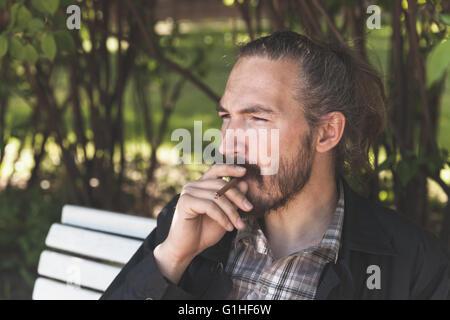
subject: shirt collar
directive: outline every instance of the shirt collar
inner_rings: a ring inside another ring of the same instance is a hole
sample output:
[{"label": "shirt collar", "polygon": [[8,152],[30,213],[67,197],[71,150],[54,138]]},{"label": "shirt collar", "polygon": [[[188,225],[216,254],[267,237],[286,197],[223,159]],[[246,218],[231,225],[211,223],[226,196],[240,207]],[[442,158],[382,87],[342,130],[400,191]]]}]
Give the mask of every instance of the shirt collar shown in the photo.
[{"label": "shirt collar", "polygon": [[[377,212],[382,209],[373,205],[369,200],[362,197],[354,191],[352,189],[345,180],[341,177],[341,181],[343,185],[345,215],[340,242],[339,259],[348,259],[350,251],[357,251],[370,254],[385,255],[395,255],[398,253],[392,243],[392,231],[388,229],[375,217]],[[226,233],[222,239],[215,245],[204,250],[200,255],[205,258],[211,260],[226,263],[229,251],[237,233],[236,228],[234,231]]]},{"label": "shirt collar", "polygon": [[337,204],[331,221],[318,247],[319,249],[324,249],[328,252],[327,255],[330,260],[337,262],[338,254],[341,244],[342,233],[344,217],[345,207],[345,202],[344,189],[343,185],[342,180],[339,179],[338,185],[338,189],[339,195]]},{"label": "shirt collar", "polygon": [[[337,184],[338,190],[338,202],[331,221],[327,229],[322,238],[321,242],[316,246],[305,249],[291,254],[292,255],[298,255],[310,251],[320,251],[328,260],[336,262],[340,246],[340,242],[342,231],[344,212],[344,188],[340,178]],[[270,250],[267,239],[262,231],[261,226],[258,220],[250,217],[243,217],[246,225],[244,229],[237,231],[234,241],[234,246],[236,247],[240,244],[248,245],[252,246],[258,253],[265,254],[270,254]]]}]

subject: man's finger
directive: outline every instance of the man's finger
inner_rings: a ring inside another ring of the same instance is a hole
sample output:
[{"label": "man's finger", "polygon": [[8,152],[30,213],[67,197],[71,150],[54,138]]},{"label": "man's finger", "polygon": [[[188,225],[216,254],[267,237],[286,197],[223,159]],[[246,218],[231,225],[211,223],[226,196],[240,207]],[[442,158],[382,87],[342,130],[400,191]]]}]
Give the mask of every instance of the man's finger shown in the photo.
[{"label": "man's finger", "polygon": [[[243,222],[240,218],[237,208],[243,205],[238,205],[232,202],[227,196],[223,196],[217,199],[215,197],[215,192],[214,190],[198,188],[190,187],[187,191],[190,195],[207,200],[213,200],[222,210],[237,229],[241,229],[245,226]],[[238,196],[233,193],[233,197],[235,198]],[[240,193],[236,188],[236,193]]]},{"label": "man's finger", "polygon": [[[245,211],[250,211],[253,207],[249,200],[246,198],[245,194],[248,189],[248,184],[244,181],[240,181],[237,186],[228,190],[221,198],[225,196],[236,205],[236,206]],[[208,180],[196,181],[188,184],[184,187],[182,192],[188,192],[193,188],[208,189],[208,192],[213,192],[214,194],[223,187],[227,183],[222,179],[210,179]],[[211,198],[208,193],[205,197],[207,198]]]},{"label": "man's finger", "polygon": [[233,225],[230,220],[222,209],[213,201],[195,197],[187,193],[180,197],[180,201],[183,198],[182,202],[183,210],[187,214],[182,218],[188,219],[192,219],[197,217],[198,215],[205,214],[209,217],[215,221],[220,225],[226,230],[231,231],[233,230]]},{"label": "man's finger", "polygon": [[239,189],[235,187],[230,189],[225,192],[225,196],[232,202],[236,205],[241,209],[245,211],[249,211],[253,209],[253,205],[251,203],[247,198],[244,193],[242,193]]},{"label": "man's finger", "polygon": [[246,168],[241,166],[229,164],[215,164],[204,174],[200,180],[211,179],[215,179],[217,178],[230,176],[231,177],[240,177],[244,176],[246,172]]}]

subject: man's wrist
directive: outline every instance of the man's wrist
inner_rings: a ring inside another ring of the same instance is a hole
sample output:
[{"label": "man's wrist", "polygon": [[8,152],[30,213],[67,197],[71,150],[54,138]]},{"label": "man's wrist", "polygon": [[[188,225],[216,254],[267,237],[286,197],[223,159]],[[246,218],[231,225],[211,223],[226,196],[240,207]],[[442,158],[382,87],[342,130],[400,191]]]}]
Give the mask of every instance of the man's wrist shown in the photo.
[{"label": "man's wrist", "polygon": [[182,275],[193,258],[186,257],[182,257],[174,252],[167,243],[164,242],[155,247],[153,253],[159,269],[163,276],[171,282],[177,285]]}]

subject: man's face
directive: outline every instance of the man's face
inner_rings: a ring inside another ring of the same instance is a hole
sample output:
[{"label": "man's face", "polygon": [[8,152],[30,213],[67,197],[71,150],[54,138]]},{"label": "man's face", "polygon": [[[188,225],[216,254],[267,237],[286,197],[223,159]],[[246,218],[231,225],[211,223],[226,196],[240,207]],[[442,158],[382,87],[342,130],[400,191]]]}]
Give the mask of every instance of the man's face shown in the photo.
[{"label": "man's face", "polygon": [[[234,67],[229,77],[224,94],[218,107],[219,116],[223,119],[222,130],[222,143],[220,147],[220,152],[227,156],[246,160],[247,173],[243,180],[247,181],[249,188],[247,196],[254,206],[253,213],[259,216],[263,215],[271,209],[276,209],[285,205],[288,200],[301,191],[310,178],[314,156],[314,147],[311,133],[303,114],[302,105],[293,97],[298,86],[297,77],[299,68],[295,63],[283,60],[275,61],[260,57],[240,58]],[[257,142],[264,138],[267,142],[267,151],[261,151],[260,144],[242,134],[238,134],[234,141],[227,143],[226,130],[242,130],[246,132],[257,131]],[[277,172],[272,175],[264,175],[260,173],[268,164],[262,160],[261,154],[267,154],[270,159],[277,150],[279,163]],[[279,137],[278,142],[278,148],[271,142],[270,135],[272,129],[278,129]],[[251,159],[256,159],[255,165],[248,164]],[[266,129],[267,136],[262,136],[263,130],[258,129]]]}]

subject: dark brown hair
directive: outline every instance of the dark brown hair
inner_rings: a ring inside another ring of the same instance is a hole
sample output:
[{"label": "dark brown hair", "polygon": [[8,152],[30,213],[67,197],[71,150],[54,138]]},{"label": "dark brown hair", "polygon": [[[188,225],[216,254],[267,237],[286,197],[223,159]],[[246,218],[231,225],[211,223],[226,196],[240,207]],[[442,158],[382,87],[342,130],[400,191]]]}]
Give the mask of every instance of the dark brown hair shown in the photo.
[{"label": "dark brown hair", "polygon": [[265,57],[271,60],[288,59],[299,64],[299,86],[295,96],[305,107],[303,111],[311,130],[315,129],[323,116],[331,112],[336,111],[342,112],[346,119],[346,123],[342,139],[334,150],[336,175],[351,175],[356,181],[363,183],[362,172],[370,173],[374,173],[369,158],[369,149],[383,130],[386,117],[386,110],[384,89],[382,80],[374,68],[355,53],[349,47],[322,43],[291,31],[275,32],[269,36],[259,38],[240,47],[238,58],[257,56]]}]

